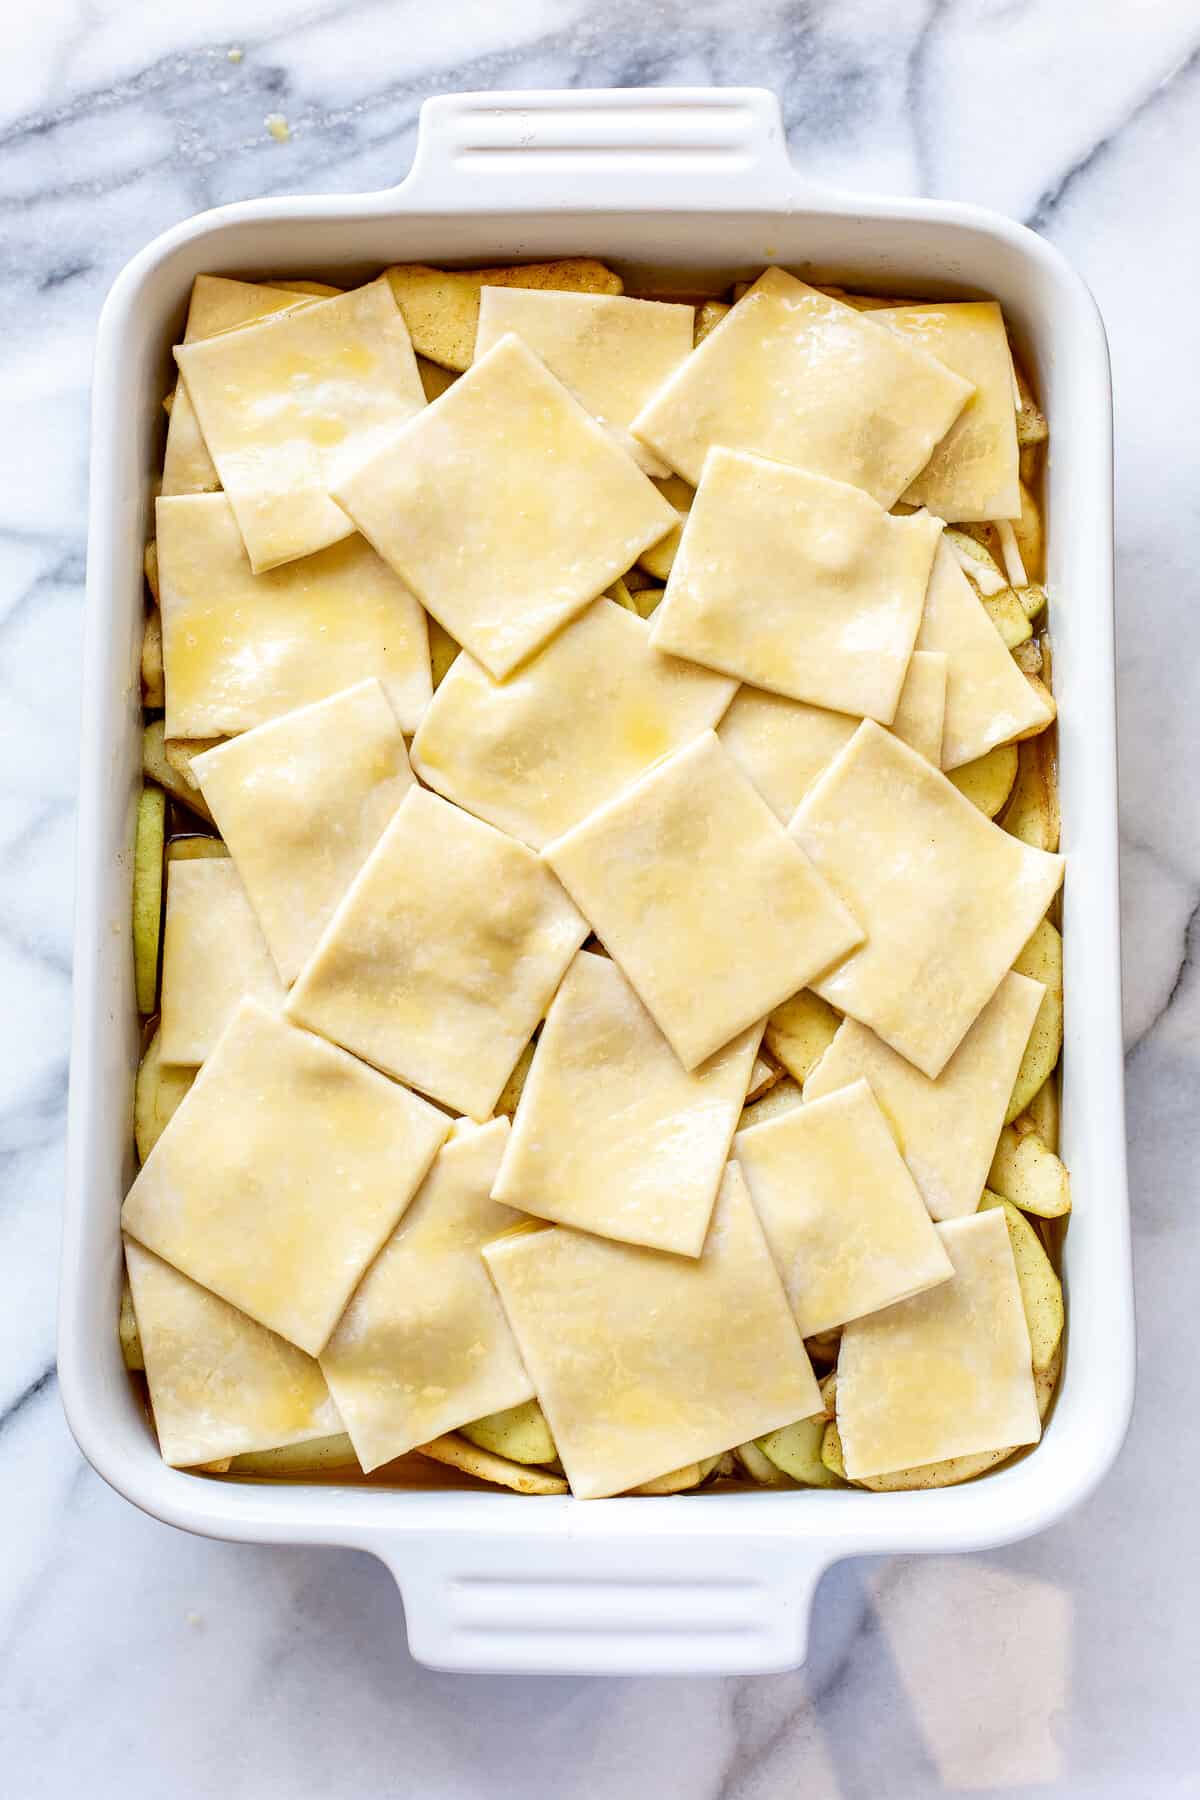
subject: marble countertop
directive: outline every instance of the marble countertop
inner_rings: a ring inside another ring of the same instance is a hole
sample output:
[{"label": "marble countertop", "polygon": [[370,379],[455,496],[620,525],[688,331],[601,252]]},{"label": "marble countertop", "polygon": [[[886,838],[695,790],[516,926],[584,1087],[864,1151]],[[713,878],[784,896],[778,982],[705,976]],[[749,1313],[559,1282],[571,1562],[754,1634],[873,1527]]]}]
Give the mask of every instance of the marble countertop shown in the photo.
[{"label": "marble countertop", "polygon": [[[184,1800],[366,1795],[619,1797],[687,1793],[703,1800],[757,1800],[786,1792],[893,1800],[934,1793],[1165,1797],[1197,1793],[1194,1679],[1200,1656],[1193,1545],[1200,1377],[1190,1338],[1200,1280],[1200,1228],[1192,1187],[1199,1146],[1200,987],[1192,951],[1200,901],[1200,785],[1189,771],[1200,701],[1196,581],[1200,244],[1200,19],[1186,0],[1096,0],[1088,9],[1032,0],[465,0],[217,0],[185,9],[132,0],[41,0],[0,23],[0,733],[0,994],[0,1382],[4,1787],[14,1795],[179,1796]],[[986,1556],[861,1562],[835,1568],[819,1590],[808,1668],[772,1678],[679,1681],[453,1678],[413,1665],[392,1581],[364,1555],[230,1546],[186,1537],[139,1515],[88,1470],[67,1435],[53,1376],[54,1302],[65,1102],[90,353],[98,305],[117,270],[152,235],[196,210],[244,195],[382,187],[408,167],[419,100],[440,90],[680,83],[764,83],[782,93],[793,152],[806,169],[849,186],[971,198],[1036,224],[1078,264],[1098,296],[1113,341],[1118,425],[1120,680],[1130,1148],[1138,1256],[1143,1395],[1118,1469],[1084,1510],[1039,1539]],[[264,125],[278,111],[293,127],[283,144]]]}]

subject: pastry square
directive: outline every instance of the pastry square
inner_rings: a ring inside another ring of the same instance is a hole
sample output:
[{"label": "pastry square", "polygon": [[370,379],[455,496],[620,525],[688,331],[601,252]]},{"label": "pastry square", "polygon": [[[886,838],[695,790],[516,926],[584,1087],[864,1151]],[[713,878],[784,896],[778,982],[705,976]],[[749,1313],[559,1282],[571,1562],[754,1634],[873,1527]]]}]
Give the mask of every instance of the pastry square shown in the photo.
[{"label": "pastry square", "polygon": [[612,1495],[820,1410],[819,1391],[776,1269],[736,1164],[727,1165],[703,1255],[696,1260],[616,1242],[560,1226],[509,1234],[483,1251],[576,1497],[586,1499]]},{"label": "pastry square", "polygon": [[466,652],[457,657],[424,718],[412,745],[413,765],[428,785],[492,824],[538,849],[631,783],[653,763],[716,724],[736,690],[735,681],[654,650],[645,621],[608,599],[599,599],[567,625],[542,650],[500,684]]},{"label": "pastry square", "polygon": [[505,1118],[480,1127],[458,1127],[443,1146],[415,1198],[364,1277],[321,1356],[321,1366],[365,1472],[463,1424],[530,1399],[534,1393],[481,1255],[482,1246],[520,1220],[518,1214],[488,1198],[510,1128]]},{"label": "pastry square", "polygon": [[889,1473],[954,1457],[1038,1442],[1041,1432],[1028,1333],[1013,1256],[1001,1208],[934,1227],[954,1267],[953,1278],[918,1296],[849,1324],[843,1334],[838,1364],[837,1419],[847,1473],[852,1479]]},{"label": "pastry square", "polygon": [[928,509],[947,522],[1016,518],[1021,514],[1013,364],[1001,308],[994,300],[914,305],[882,309],[874,315],[879,325],[898,333],[972,384],[974,393],[905,494],[905,501]]},{"label": "pastry square", "polygon": [[205,494],[158,500],[156,515],[168,737],[203,738],[237,734],[373,675],[381,680],[404,732],[415,730],[432,693],[426,615],[412,593],[358,535],[319,553],[260,576],[252,574],[227,495]]},{"label": "pastry square", "polygon": [[1034,687],[1016,664],[949,546],[942,542],[935,558],[917,643],[918,650],[944,653],[948,663],[941,766],[950,770],[979,757],[997,745],[1038,732],[1053,721],[1055,706],[1045,687]]},{"label": "pastry square", "polygon": [[990,822],[942,775],[893,735],[867,720],[802,801],[789,830],[862,923],[867,941],[836,969],[809,984],[829,1003],[862,1022],[931,1079],[937,1077],[1002,980],[1062,882],[1063,858],[1029,847]]},{"label": "pastry square", "polygon": [[590,413],[611,431],[619,443],[650,476],[666,477],[670,467],[630,435],[629,426],[665,382],[685,362],[693,347],[694,313],[693,306],[613,295],[483,286],[474,356],[479,359],[509,332],[515,333]]},{"label": "pastry square", "polygon": [[699,1256],[748,1085],[762,1028],[756,1023],[696,1069],[686,1071],[616,964],[604,955],[579,952],[550,1007],[515,1116],[512,1135],[493,1191],[495,1198],[533,1214],[603,1236],[695,1257]]},{"label": "pastry square", "polygon": [[240,1454],[299,1443],[341,1432],[342,1423],[317,1362],[130,1239],[126,1239],[126,1259],[156,1429],[163,1459],[171,1466],[188,1467]]},{"label": "pastry square", "polygon": [[[239,327],[275,313],[311,304],[311,297],[292,291],[200,274],[193,284],[183,342],[190,343]],[[220,478],[207,449],[184,381],[178,380],[171,401],[160,492],[165,496],[216,491],[220,488]]]},{"label": "pastry square", "polygon": [[246,1000],[237,1012],[133,1183],[122,1209],[123,1228],[140,1243],[313,1357],[320,1352],[366,1267],[391,1232],[418,1187],[451,1125],[440,1111],[340,1050]]},{"label": "pastry square", "polygon": [[176,359],[208,449],[230,500],[253,572],[259,573],[325,548],[352,533],[353,523],[331,497],[331,490],[352,466],[376,453],[401,425],[426,405],[407,328],[387,281],[381,278],[362,287],[176,349]]},{"label": "pastry square", "polygon": [[439,623],[497,679],[502,679],[629,568],[643,550],[677,524],[675,510],[609,435],[519,339],[510,334],[383,449],[340,481],[334,495],[366,537],[413,588]]},{"label": "pastry square", "polygon": [[671,570],[664,598],[653,616],[651,641],[657,648],[723,671],[765,689],[835,711],[892,721],[916,639],[942,523],[927,513],[895,518],[859,489],[797,468],[717,447],[710,453]]},{"label": "pastry square", "polygon": [[[745,685],[738,690],[717,728],[720,740],[781,820],[788,822],[808,789],[853,735],[861,720],[851,715],[831,711]],[[916,651],[910,661],[891,730],[938,767],[946,686],[946,658]]]},{"label": "pastry square", "polygon": [[315,947],[336,906],[414,781],[397,718],[379,681],[372,678],[238,736],[194,758],[192,769],[232,856],[283,982],[290,985]]},{"label": "pastry square", "polygon": [[1041,983],[1009,971],[935,1081],[930,1079],[863,1025],[847,1018],[804,1084],[805,1101],[814,1100],[865,1078],[885,1115],[932,1218],[939,1221],[974,1213],[984,1188],[1023,1055],[1045,990]]},{"label": "pastry square", "polygon": [[628,979],[686,1069],[691,1070],[861,943],[863,934],[854,916],[796,845],[714,734],[710,731],[652,769],[633,786],[545,848],[545,857]]},{"label": "pastry square", "polygon": [[160,1050],[164,1063],[194,1066],[204,1062],[244,997],[249,996],[273,1011],[280,1009],[285,991],[236,865],[229,856],[168,862],[166,873],[166,901],[163,947]]},{"label": "pastry square", "polygon": [[414,785],[346,894],[286,1003],[289,1016],[452,1108],[480,1121],[489,1116],[518,1057],[544,1013],[571,959],[587,934],[587,926],[545,864],[525,846],[427,791]]},{"label": "pastry square", "polygon": [[925,651],[915,651],[910,661],[895,713],[890,728],[896,736],[909,744],[935,768],[940,768],[948,676],[948,659],[942,654]]},{"label": "pastry square", "polygon": [[739,1132],[734,1149],[803,1337],[812,1337],[916,1294],[949,1278],[953,1269],[869,1085],[861,1079],[841,1091]]},{"label": "pastry square", "polygon": [[634,421],[633,433],[693,484],[698,484],[707,452],[715,445],[752,452],[860,487],[889,509],[919,473],[970,397],[972,386],[901,336],[779,269],[768,269]]}]

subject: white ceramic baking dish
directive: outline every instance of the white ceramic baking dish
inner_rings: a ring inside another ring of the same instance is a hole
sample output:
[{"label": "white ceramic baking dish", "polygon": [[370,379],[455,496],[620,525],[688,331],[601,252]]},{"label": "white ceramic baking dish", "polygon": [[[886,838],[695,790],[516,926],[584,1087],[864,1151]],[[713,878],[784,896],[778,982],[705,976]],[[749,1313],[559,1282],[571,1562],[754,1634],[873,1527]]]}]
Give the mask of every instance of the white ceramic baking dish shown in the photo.
[{"label": "white ceramic baking dish", "polygon": [[[225,207],[166,232],[130,263],[113,286],[100,322],[95,371],[73,1038],[59,1361],[64,1406],[81,1449],[104,1479],[156,1518],[218,1538],[354,1546],[380,1556],[401,1586],[414,1656],[456,1670],[655,1673],[773,1670],[802,1662],[811,1600],[820,1575],[836,1560],[863,1553],[971,1550],[1021,1538],[1054,1522],[1093,1489],[1118,1452],[1131,1408],[1134,1350],[1122,1100],[1113,642],[1110,385],[1104,330],[1086,287],[1051,246],[1015,223],[961,205],[845,195],[809,183],[789,163],[777,101],[765,91],[729,89],[482,94],[426,102],[412,172],[398,188],[366,195],[283,199]],[[731,1492],[669,1499],[531,1500],[501,1493],[225,1483],[165,1468],[122,1366],[115,1327],[120,1266],[119,1205],[131,1175],[130,1111],[138,1041],[129,928],[134,805],[139,782],[141,562],[158,451],[160,408],[192,278],[203,271],[358,279],[395,260],[499,262],[580,253],[679,274],[678,287],[717,289],[769,261],[894,293],[999,297],[1053,422],[1047,500],[1055,684],[1060,710],[1067,996],[1063,1141],[1077,1202],[1066,1244],[1070,1344],[1059,1399],[1038,1450],[966,1487],[913,1494]]]}]

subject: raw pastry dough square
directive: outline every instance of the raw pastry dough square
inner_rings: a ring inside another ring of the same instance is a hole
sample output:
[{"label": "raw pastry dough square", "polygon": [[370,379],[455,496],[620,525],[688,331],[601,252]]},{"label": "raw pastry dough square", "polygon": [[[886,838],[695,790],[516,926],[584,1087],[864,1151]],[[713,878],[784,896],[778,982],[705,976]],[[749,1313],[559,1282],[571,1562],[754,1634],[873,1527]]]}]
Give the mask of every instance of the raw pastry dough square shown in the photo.
[{"label": "raw pastry dough square", "polygon": [[290,1445],[338,1433],[344,1428],[317,1362],[128,1238],[125,1253],[161,1456],[171,1466],[188,1467],[240,1454]]},{"label": "raw pastry dough square", "polygon": [[894,717],[890,728],[896,736],[909,744],[935,768],[940,768],[948,676],[948,659],[942,654],[925,651],[915,651],[910,661]]},{"label": "raw pastry dough square", "polygon": [[341,898],[414,781],[400,727],[382,685],[373,678],[240,735],[194,759],[192,769],[235,862],[283,982],[290,985],[309,956]]},{"label": "raw pastry dough square", "polygon": [[866,1027],[851,1019],[844,1020],[827,1051],[805,1081],[805,1101],[829,1094],[865,1077],[888,1121],[931,1216],[938,1221],[974,1213],[979,1203],[1024,1052],[1045,990],[1040,983],[1010,971],[1003,980],[935,1081],[930,1080]]},{"label": "raw pastry dough square", "polygon": [[424,781],[450,799],[536,848],[570,828],[662,757],[716,724],[734,694],[736,682],[652,649],[647,623],[610,600],[600,599],[567,625],[543,650],[499,684],[466,652],[457,657],[421,724],[412,746],[413,765]]},{"label": "raw pastry dough square", "polygon": [[519,1215],[488,1198],[510,1128],[506,1119],[454,1131],[396,1229],[366,1273],[321,1357],[321,1365],[365,1472],[463,1424],[533,1398],[534,1392],[481,1255],[482,1245],[519,1221]]},{"label": "raw pastry dough square", "polygon": [[949,1278],[953,1271],[917,1189],[867,1082],[861,1079],[839,1092],[737,1134],[735,1153],[785,1286],[802,1336],[808,1338],[906,1298]]},{"label": "raw pastry dough square", "polygon": [[693,484],[698,484],[707,451],[715,444],[756,453],[861,487],[887,509],[904,492],[951,426],[972,392],[971,385],[903,338],[781,270],[768,269],[634,421],[633,432]]},{"label": "raw pastry dough square", "polygon": [[336,497],[381,555],[404,576],[442,626],[500,680],[634,563],[641,551],[676,525],[676,512],[626,454],[517,337],[505,337],[389,445],[336,486]]},{"label": "raw pastry dough square", "polygon": [[546,848],[544,855],[627,977],[686,1069],[695,1067],[863,941],[857,920],[795,844],[713,733],[709,731],[643,776],[634,786]]},{"label": "raw pastry dough square", "polygon": [[160,1049],[164,1063],[196,1066],[204,1062],[242,999],[248,995],[274,1011],[283,1004],[284,988],[235,863],[230,857],[169,861],[166,872],[166,900],[163,948]]},{"label": "raw pastry dough square", "polygon": [[695,1257],[700,1255],[732,1138],[746,1094],[761,1030],[757,1023],[692,1072],[686,1072],[617,965],[605,956],[582,951],[573,962],[550,1008],[517,1109],[512,1134],[494,1190],[495,1197],[533,1214],[604,1236]]},{"label": "raw pastry dough square", "polygon": [[924,506],[948,522],[1014,518],[1020,515],[1019,471],[1012,357],[1000,306],[994,300],[945,304],[924,304],[882,309],[874,315],[881,326],[901,334],[973,385],[976,390],[903,497],[913,505]]},{"label": "raw pastry dough square", "polygon": [[858,489],[797,468],[717,447],[710,453],[671,570],[664,598],[653,616],[651,641],[658,649],[683,656],[792,699],[889,723],[894,716],[920,622],[941,524],[927,513],[895,518]]},{"label": "raw pastry dough square", "polygon": [[452,1122],[439,1110],[344,1052],[248,1001],[243,1003],[144,1164],[123,1204],[122,1223],[129,1235],[194,1279],[311,1355],[320,1353],[361,1276],[395,1226],[429,1168]]},{"label": "raw pastry dough square", "polygon": [[456,1110],[481,1121],[489,1116],[520,1053],[544,1013],[571,959],[587,934],[586,924],[543,862],[525,846],[425,790],[413,786],[346,895],[286,1003],[290,1016]]},{"label": "raw pastry dough square", "polygon": [[865,1024],[931,1079],[937,1077],[1000,983],[1063,880],[1063,858],[1030,847],[993,824],[943,776],[894,735],[866,720],[803,800],[789,829],[862,923],[867,941],[831,973],[809,983],[823,999]]},{"label": "raw pastry dough square", "polygon": [[852,1479],[878,1475],[959,1456],[1038,1442],[1041,1430],[1033,1377],[1030,1343],[1014,1262],[1001,1208],[934,1227],[954,1267],[953,1278],[922,1294],[845,1327],[838,1362],[837,1417],[847,1473]]},{"label": "raw pastry dough square", "polygon": [[479,359],[508,332],[516,333],[593,416],[603,423],[649,475],[666,477],[671,468],[630,435],[628,427],[661,386],[686,360],[693,346],[694,308],[689,305],[609,295],[483,286],[474,356]]},{"label": "raw pastry dough square", "polygon": [[215,494],[159,499],[156,512],[168,738],[202,738],[236,734],[373,675],[381,679],[404,732],[414,732],[432,693],[426,613],[400,579],[358,534],[315,555],[260,576],[252,574],[227,496]]},{"label": "raw pastry dough square", "polygon": [[[830,711],[749,686],[740,687],[716,730],[721,741],[781,820],[788,823],[807,790],[852,736],[861,721],[852,715]],[[945,697],[946,658],[918,652],[912,655],[891,729],[938,767]]]},{"label": "raw pastry dough square", "polygon": [[387,281],[381,278],[358,289],[202,341],[177,347],[176,358],[210,454],[232,505],[253,571],[260,573],[333,544],[353,531],[353,524],[329,493],[351,467],[375,454],[396,429],[426,405],[407,328]]},{"label": "raw pastry dough square", "polygon": [[728,1164],[702,1256],[694,1261],[560,1227],[513,1233],[486,1247],[484,1253],[576,1497],[587,1499],[620,1493],[655,1477],[820,1410],[820,1394],[779,1278],[737,1166]]},{"label": "raw pastry dough square", "polygon": [[[201,274],[194,280],[183,341],[188,344],[233,329],[278,312],[293,310],[312,303],[310,297],[297,292]],[[217,491],[222,483],[205,444],[185,383],[178,379],[173,395],[168,426],[160,492],[165,496]]]},{"label": "raw pastry dough square", "polygon": [[917,642],[918,650],[944,653],[947,660],[947,681],[941,766],[950,770],[979,757],[997,745],[1041,730],[1055,718],[1053,701],[1048,701],[1044,689],[1035,689],[1019,669],[949,546],[943,541],[935,558]]}]

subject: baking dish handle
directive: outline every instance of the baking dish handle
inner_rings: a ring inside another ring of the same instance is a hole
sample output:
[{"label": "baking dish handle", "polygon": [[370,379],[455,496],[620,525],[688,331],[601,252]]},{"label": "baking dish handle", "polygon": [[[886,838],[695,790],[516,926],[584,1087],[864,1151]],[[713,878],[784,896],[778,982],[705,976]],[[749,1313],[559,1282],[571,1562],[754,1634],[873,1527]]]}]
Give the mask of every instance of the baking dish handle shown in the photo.
[{"label": "baking dish handle", "polygon": [[416,209],[530,211],[551,206],[626,212],[675,206],[715,210],[818,204],[829,193],[802,182],[790,162],[778,98],[763,88],[613,89],[461,94],[428,99],[421,106],[414,163],[402,191]]},{"label": "baking dish handle", "polygon": [[811,1603],[818,1581],[833,1559],[827,1546],[782,1537],[741,1541],[707,1531],[632,1537],[624,1508],[673,1504],[660,1500],[622,1501],[621,1533],[501,1534],[482,1540],[473,1534],[423,1539],[415,1554],[412,1539],[398,1540],[393,1553],[376,1540],[366,1546],[386,1560],[402,1592],[410,1650],[417,1662],[448,1671],[576,1674],[719,1674],[773,1672],[798,1667],[805,1659]]}]

